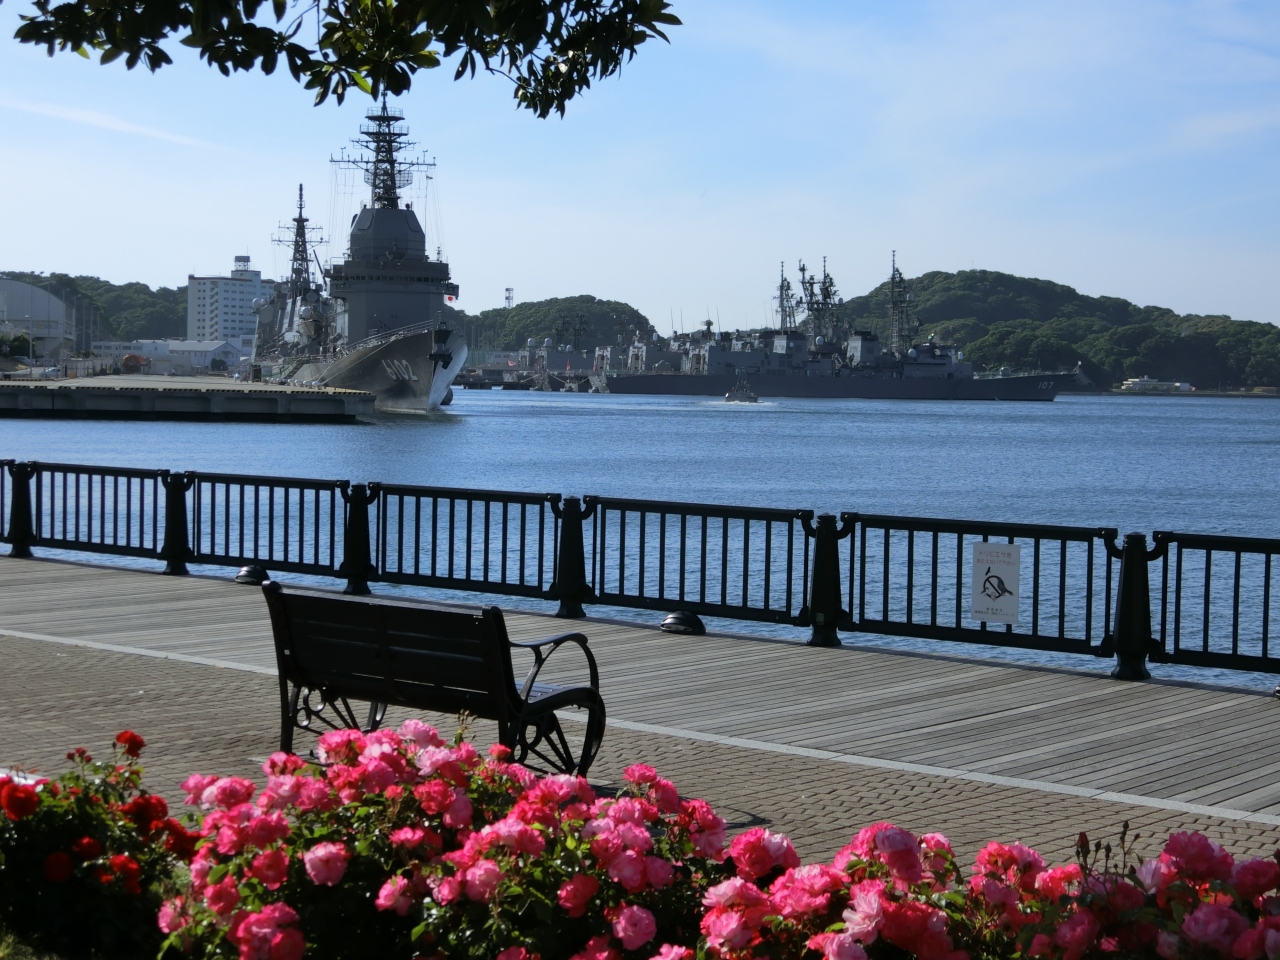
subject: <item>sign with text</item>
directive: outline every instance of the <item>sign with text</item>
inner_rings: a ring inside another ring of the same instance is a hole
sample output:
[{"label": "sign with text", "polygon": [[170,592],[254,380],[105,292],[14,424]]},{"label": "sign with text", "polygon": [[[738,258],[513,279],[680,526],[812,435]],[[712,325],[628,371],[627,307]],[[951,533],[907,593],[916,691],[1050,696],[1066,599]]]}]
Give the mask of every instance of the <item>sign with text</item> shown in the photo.
[{"label": "sign with text", "polygon": [[976,542],[971,544],[972,558],[972,597],[971,618],[976,621],[1015,624],[1019,619],[1020,544]]}]

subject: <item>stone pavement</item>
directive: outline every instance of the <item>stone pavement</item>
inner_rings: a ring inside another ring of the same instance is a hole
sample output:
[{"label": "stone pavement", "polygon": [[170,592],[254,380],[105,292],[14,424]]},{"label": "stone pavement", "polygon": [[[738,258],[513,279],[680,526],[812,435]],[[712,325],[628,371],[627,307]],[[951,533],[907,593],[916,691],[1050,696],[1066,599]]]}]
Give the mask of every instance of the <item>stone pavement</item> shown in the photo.
[{"label": "stone pavement", "polygon": [[[611,725],[591,779],[605,786],[616,785],[625,764],[644,760],[675,781],[683,795],[707,798],[737,830],[761,824],[790,834],[804,859],[829,858],[860,826],[886,819],[917,832],[940,831],[950,836],[962,860],[990,839],[1021,840],[1058,861],[1069,859],[1079,830],[1097,839],[1114,838],[1124,820],[1145,837],[1138,852],[1150,856],[1170,831],[1192,829],[1204,831],[1238,854],[1266,855],[1280,847],[1280,826],[1249,820],[1207,816],[1017,787],[803,756],[640,730]],[[178,661],[140,654],[0,635],[0,763],[54,773],[66,767],[65,752],[78,745],[104,756],[116,732],[129,727],[144,735],[149,744],[143,756],[151,789],[180,801],[177,783],[192,771],[262,777],[257,765],[276,747],[279,727],[277,682],[266,673]],[[496,731],[483,722],[475,727],[476,741],[489,742]],[[448,736],[456,726],[452,717],[428,717]]]}]

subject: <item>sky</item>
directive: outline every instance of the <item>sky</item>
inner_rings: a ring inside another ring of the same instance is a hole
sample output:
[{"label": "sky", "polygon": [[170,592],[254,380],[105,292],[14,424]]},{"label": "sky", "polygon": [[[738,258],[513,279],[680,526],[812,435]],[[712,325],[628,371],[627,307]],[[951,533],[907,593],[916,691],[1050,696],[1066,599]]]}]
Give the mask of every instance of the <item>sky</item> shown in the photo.
[{"label": "sky", "polygon": [[[489,75],[455,83],[448,68],[422,73],[399,101],[414,140],[436,165],[427,193],[410,191],[462,290],[458,306],[472,313],[502,304],[506,286],[522,301],[585,294],[632,303],[659,327],[693,328],[709,314],[726,328],[766,323],[781,263],[795,281],[798,261],[828,266],[842,297],[863,294],[888,276],[892,250],[905,274],[980,268],[1042,278],[1145,304],[1280,324],[1280,3],[1146,0],[1045,2],[675,0],[671,43],[647,42],[625,70],[570,103],[565,117],[542,120],[514,106],[509,80]],[[169,286],[231,270],[233,256],[246,253],[270,276],[284,273],[289,252],[271,241],[294,214],[298,183],[306,185],[307,213],[330,239],[324,257],[341,257],[346,222],[366,189],[328,162],[351,139],[372,101],[360,94],[321,106],[285,73],[221,76],[180,45],[171,50],[176,64],[153,74],[0,40],[0,268],[69,273]],[[0,36],[11,37],[27,0],[0,4]]]}]

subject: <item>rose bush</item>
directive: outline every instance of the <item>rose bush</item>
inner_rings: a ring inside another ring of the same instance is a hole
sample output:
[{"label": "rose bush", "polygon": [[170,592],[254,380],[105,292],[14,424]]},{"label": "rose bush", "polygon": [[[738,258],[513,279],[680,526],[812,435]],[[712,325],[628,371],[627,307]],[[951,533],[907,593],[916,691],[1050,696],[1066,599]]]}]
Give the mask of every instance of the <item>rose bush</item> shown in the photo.
[{"label": "rose bush", "polygon": [[[199,810],[199,828],[190,835],[139,791],[85,804],[111,809],[121,835],[101,848],[72,839],[24,862],[27,876],[54,890],[82,876],[96,879],[93,894],[143,906],[145,893],[196,844],[182,885],[144,920],[164,933],[164,956],[290,960],[306,957],[534,960],[857,960],[917,957],[923,960],[1159,957],[1168,960],[1278,960],[1280,955],[1280,861],[1236,858],[1199,833],[1175,833],[1155,859],[1135,860],[1134,841],[1122,830],[1118,850],[1079,837],[1077,863],[1053,866],[1022,844],[989,843],[963,871],[942,834],[914,834],[886,822],[865,827],[828,863],[803,864],[786,836],[756,827],[728,840],[724,822],[704,801],[681,798],[672,784],[646,764],[625,769],[626,787],[616,795],[600,796],[580,777],[534,775],[497,746],[482,758],[461,733],[449,744],[429,725],[411,720],[396,731],[330,733],[319,739],[319,763],[277,753],[264,764],[265,787],[237,777],[193,775],[185,783],[186,801]],[[0,795],[10,830],[35,823],[43,810],[76,813],[63,781],[10,785]],[[103,780],[131,779],[130,760],[104,772]],[[139,869],[112,867],[118,856],[131,857]]]},{"label": "rose bush", "polygon": [[0,927],[34,948],[71,956],[96,955],[126,958],[155,955],[163,939],[155,924],[166,882],[171,884],[178,864],[193,855],[197,837],[170,815],[165,800],[140,788],[142,770],[137,762],[145,741],[127,730],[117,737],[112,760],[98,763],[81,747],[66,756],[75,766],[55,780],[10,772],[0,778]]}]

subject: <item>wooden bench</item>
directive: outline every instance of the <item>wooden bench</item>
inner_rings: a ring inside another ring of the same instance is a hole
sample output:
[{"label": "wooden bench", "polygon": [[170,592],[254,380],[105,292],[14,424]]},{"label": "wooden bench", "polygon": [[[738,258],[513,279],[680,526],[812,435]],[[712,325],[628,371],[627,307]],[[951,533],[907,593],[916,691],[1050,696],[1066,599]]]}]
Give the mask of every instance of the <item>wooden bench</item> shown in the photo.
[{"label": "wooden bench", "polygon": [[[359,727],[367,732],[380,726],[387,705],[455,714],[462,712],[498,722],[499,741],[512,749],[517,763],[536,757],[558,771],[586,774],[599,748],[605,725],[605,707],[600,694],[597,667],[585,635],[573,632],[533,642],[512,642],[508,636],[501,611],[496,607],[441,607],[422,602],[367,596],[351,596],[266,582],[262,585],[270,613],[278,666],[281,703],[281,750],[292,752],[294,731]],[[589,672],[588,686],[560,687],[536,682],[549,656],[566,643],[578,646],[585,656]],[[587,711],[581,752],[575,756],[554,711],[578,707]],[[535,665],[517,689],[512,661],[512,649],[531,651]],[[363,726],[350,705],[353,700],[370,704]]]}]

